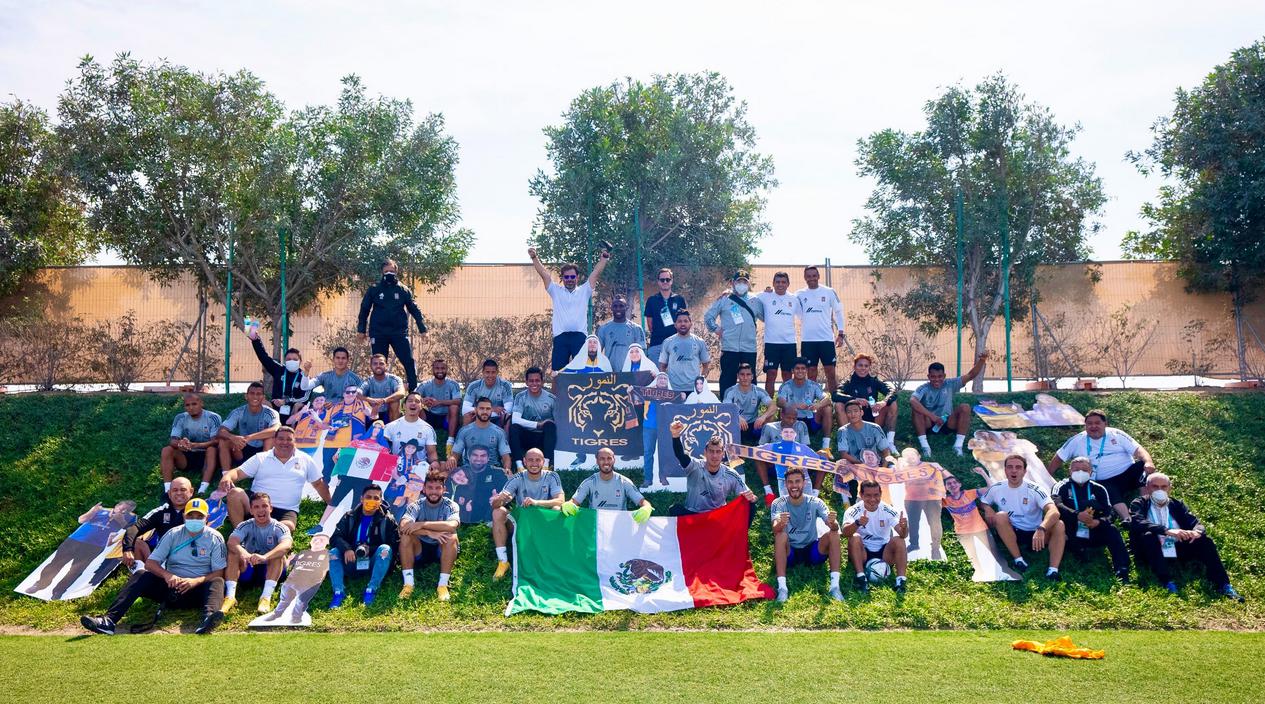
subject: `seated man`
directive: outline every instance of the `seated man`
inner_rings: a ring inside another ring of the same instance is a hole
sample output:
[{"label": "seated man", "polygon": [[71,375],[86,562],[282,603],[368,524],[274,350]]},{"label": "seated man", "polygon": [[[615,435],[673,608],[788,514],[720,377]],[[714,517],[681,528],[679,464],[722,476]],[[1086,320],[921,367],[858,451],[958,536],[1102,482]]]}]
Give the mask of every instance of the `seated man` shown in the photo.
[{"label": "seated man", "polygon": [[837,446],[841,458],[855,464],[863,464],[861,457],[863,451],[868,450],[874,451],[885,462],[889,454],[895,452],[895,447],[879,425],[864,420],[865,405],[856,398],[845,403],[843,411],[847,423],[838,431]]},{"label": "seated man", "polygon": [[261,382],[251,382],[246,391],[246,404],[233,410],[218,428],[217,443],[220,467],[226,472],[240,465],[255,455],[272,448],[273,436],[281,425],[277,411],[265,404],[264,388]]},{"label": "seated man", "polygon": [[1008,455],[1003,463],[1006,481],[992,484],[983,498],[983,507],[986,523],[996,531],[998,537],[1010,553],[1012,566],[1018,573],[1025,573],[1029,566],[1021,551],[1021,545],[1028,545],[1034,553],[1049,549],[1049,565],[1045,578],[1054,581],[1060,580],[1059,567],[1066,543],[1066,532],[1054,502],[1042,488],[1026,480],[1027,462],[1022,455]]},{"label": "seated man", "polygon": [[[754,385],[754,370],[751,364],[744,362],[738,365],[736,376],[737,383],[726,390],[722,402],[735,404],[739,410],[739,426],[742,444],[758,445],[762,427],[777,414],[777,406],[763,389]],[[765,407],[764,413],[759,410],[761,406]]]},{"label": "seated man", "polygon": [[[783,441],[792,441],[806,446],[809,439],[808,425],[798,419],[798,410],[791,404],[780,399],[774,402],[780,416],[780,421],[767,422],[763,425],[757,445],[767,445]],[[770,505],[774,498],[774,492],[770,480],[769,472],[771,467],[769,463],[756,460],[755,465],[764,490],[766,505]],[[820,477],[814,480],[818,488],[822,481]]]},{"label": "seated man", "polygon": [[[339,346],[332,351],[333,370],[323,372],[315,377],[306,375],[301,384],[302,391],[309,391],[319,386],[322,390],[322,394],[329,403],[337,403],[342,399],[344,390],[349,386],[360,387],[363,381],[356,373],[350,370],[350,354],[347,348]],[[310,362],[305,368],[305,372],[310,371]]]},{"label": "seated man", "polygon": [[960,378],[946,378],[944,365],[934,361],[928,368],[928,382],[921,385],[913,393],[910,401],[912,418],[924,459],[931,459],[931,450],[927,437],[928,433],[955,432],[954,452],[960,456],[964,454],[963,444],[971,422],[971,407],[966,403],[954,405],[954,395],[981,372],[986,362],[988,353],[981,353],[970,370]]},{"label": "seated man", "polygon": [[[831,441],[831,432],[833,411],[830,398],[816,381],[807,378],[808,360],[801,357],[795,360],[791,380],[783,383],[778,392],[778,399],[787,403],[796,409],[798,419],[804,421],[811,432],[821,431],[822,435],[822,450],[829,450]],[[820,477],[817,477],[814,485],[819,487]]]},{"label": "seated man", "polygon": [[[160,539],[170,530],[183,524],[185,506],[193,496],[191,481],[183,477],[177,477],[172,482],[167,494],[167,501],[147,513],[127,528],[122,539],[122,566],[130,571],[143,570],[145,562]],[[147,533],[151,534],[145,541],[137,539]]]},{"label": "seated man", "polygon": [[1070,479],[1062,480],[1052,488],[1053,500],[1062,518],[1069,548],[1078,554],[1091,547],[1107,547],[1111,556],[1113,570],[1118,580],[1125,585],[1129,580],[1129,554],[1119,530],[1111,523],[1112,510],[1107,491],[1102,485],[1090,479],[1092,465],[1088,457],[1081,456],[1075,458],[1069,463]]},{"label": "seated man", "polygon": [[[787,495],[776,499],[770,507],[775,549],[775,566],[777,578],[777,601],[784,602],[788,599],[786,572],[788,567],[801,563],[818,566],[829,559],[829,593],[833,599],[843,601],[840,589],[840,564],[841,558],[840,527],[835,513],[818,497],[805,495],[806,474],[802,468],[792,467],[786,470]],[[817,519],[823,520],[830,530],[819,537]]]},{"label": "seated man", "polygon": [[463,425],[458,433],[456,441],[450,451],[446,464],[447,471],[451,471],[461,464],[462,455],[474,447],[482,447],[488,450],[489,454],[508,476],[513,475],[510,454],[510,449],[505,432],[497,425],[492,422],[492,416],[495,406],[490,399],[483,397],[476,402],[474,420]]},{"label": "seated man", "polygon": [[563,502],[564,495],[559,476],[555,472],[545,469],[544,454],[538,449],[526,450],[523,461],[526,470],[514,475],[508,480],[500,492],[492,498],[492,531],[497,561],[497,566],[493,576],[494,580],[502,579],[510,568],[506,546],[508,535],[510,510],[506,505],[513,503],[519,506],[535,506],[557,510]]},{"label": "seated man", "polygon": [[309,400],[309,393],[302,388],[305,375],[301,368],[303,363],[300,351],[295,348],[290,348],[285,351],[284,360],[278,360],[270,356],[259,336],[257,327],[251,326],[247,328],[247,336],[251,341],[252,348],[260,362],[265,375],[272,378],[272,387],[268,396],[271,407],[277,410],[282,424],[287,423],[292,415],[300,411]]},{"label": "seated man", "polygon": [[526,450],[534,448],[541,450],[544,456],[552,462],[557,440],[557,427],[554,421],[555,395],[543,388],[543,371],[538,367],[530,367],[525,374],[526,389],[514,396],[512,418],[508,433],[511,458],[521,470],[523,466],[523,460]]},{"label": "seated man", "polygon": [[485,398],[492,402],[491,423],[503,428],[507,425],[512,415],[514,394],[511,384],[499,376],[499,365],[495,359],[486,359],[482,366],[482,378],[471,382],[467,385],[462,404],[462,426],[467,425],[473,422],[477,416],[476,407],[479,400]]},{"label": "seated man", "polygon": [[198,490],[199,495],[208,491],[219,457],[217,445],[217,432],[223,421],[217,413],[205,410],[200,396],[195,393],[186,393],[183,397],[184,412],[176,415],[171,429],[169,443],[162,449],[160,463],[164,492],[170,491],[175,471],[200,472],[201,480]]},{"label": "seated man", "polygon": [[432,466],[438,462],[437,445],[437,436],[433,427],[420,416],[425,407],[422,398],[418,393],[410,393],[405,397],[402,416],[386,425],[383,430],[383,438],[389,442],[392,454],[402,455],[406,444],[413,440],[418,449],[424,448],[427,460]]},{"label": "seated man", "polygon": [[258,614],[266,614],[272,610],[271,597],[282,575],[286,559],[293,545],[290,528],[271,517],[271,499],[266,492],[254,492],[250,504],[251,518],[238,524],[231,534],[227,544],[228,556],[225,577],[225,595],[221,612],[228,613],[237,603],[236,590],[239,583],[262,582],[262,592],[257,605]]},{"label": "seated man", "polygon": [[370,359],[371,375],[360,384],[359,388],[365,401],[373,408],[373,418],[387,424],[399,416],[396,403],[405,396],[406,391],[403,383],[397,375],[387,373],[387,357],[383,354],[374,354]]},{"label": "seated man", "polygon": [[415,391],[421,395],[423,404],[426,409],[426,420],[434,429],[444,428],[447,439],[446,445],[450,448],[454,442],[459,426],[460,411],[463,400],[463,394],[459,383],[447,377],[448,365],[444,359],[435,359],[432,364],[433,378],[419,385]]},{"label": "seated man", "polygon": [[579,507],[585,506],[594,509],[626,511],[630,506],[637,507],[634,513],[634,520],[639,523],[644,523],[650,516],[653,510],[649,501],[645,499],[634,483],[624,476],[614,471],[615,453],[608,446],[598,450],[596,457],[599,471],[584,479],[574,493],[571,499],[563,503],[561,507],[563,514],[574,515]]},{"label": "seated man", "polygon": [[874,358],[867,354],[859,354],[854,358],[853,371],[849,379],[842,383],[833,393],[833,399],[837,415],[842,422],[846,422],[845,405],[854,399],[862,404],[864,422],[878,424],[886,433],[889,445],[894,445],[896,423],[898,415],[897,397],[886,382],[871,373],[874,362]]},{"label": "seated man", "polygon": [[848,539],[848,550],[850,559],[855,569],[854,588],[866,593],[871,588],[865,567],[870,559],[879,559],[891,566],[896,574],[895,591],[902,595],[906,589],[907,552],[905,541],[908,531],[908,521],[903,511],[899,513],[891,506],[881,500],[882,486],[874,480],[864,480],[859,486],[860,501],[849,508],[845,513],[842,536]]},{"label": "seated man", "polygon": [[1145,476],[1155,472],[1156,467],[1149,452],[1124,431],[1109,427],[1106,412],[1098,408],[1085,413],[1085,430],[1071,437],[1060,448],[1048,466],[1049,473],[1053,474],[1067,461],[1082,454],[1090,460],[1092,466],[1091,479],[1105,487],[1111,505],[1122,521],[1128,521],[1130,516],[1126,503],[1130,494],[1136,491]]},{"label": "seated man", "polygon": [[423,490],[423,497],[408,506],[400,525],[400,548],[404,585],[399,596],[400,600],[409,598],[414,590],[414,572],[415,560],[420,559],[422,565],[434,562],[439,562],[439,578],[436,592],[439,601],[447,602],[450,598],[449,581],[452,568],[459,551],[458,529],[460,510],[455,501],[444,496],[446,474],[433,470],[427,475]]},{"label": "seated man", "polygon": [[1245,600],[1231,585],[1215,544],[1207,534],[1206,529],[1181,501],[1170,497],[1171,481],[1165,474],[1154,472],[1147,479],[1143,495],[1135,499],[1131,505],[1130,543],[1139,565],[1146,564],[1170,593],[1177,594],[1178,588],[1172,577],[1170,560],[1199,562],[1204,566],[1206,579],[1224,596],[1241,602]]},{"label": "seated man", "polygon": [[[276,431],[274,448],[250,458],[239,468],[225,471],[218,488],[226,493],[225,501],[232,526],[241,523],[250,507],[251,497],[254,492],[266,492],[271,498],[271,516],[285,525],[294,534],[303,491],[308,482],[328,506],[332,497],[320,469],[312,457],[295,449],[293,427],[283,426]],[[235,486],[235,482],[251,478],[251,488],[249,492]]]},{"label": "seated man", "polygon": [[178,608],[201,608],[203,616],[194,633],[202,635],[209,634],[222,622],[224,615],[221,610],[224,590],[224,572],[227,561],[225,541],[219,532],[205,528],[209,509],[206,500],[195,498],[186,503],[183,525],[178,529],[168,531],[158,543],[146,561],[145,570],[133,573],[103,616],[81,616],[81,624],[90,631],[106,635],[114,635],[117,623],[128,611],[137,599],[144,597],[163,605],[171,605]]},{"label": "seated man", "polygon": [[673,441],[674,456],[686,472],[686,498],[683,504],[675,504],[669,510],[669,515],[678,516],[702,513],[724,506],[732,496],[742,496],[752,504],[749,521],[754,519],[756,496],[745,484],[745,479],[732,469],[723,465],[725,454],[724,441],[716,435],[709,439],[704,448],[704,461],[700,462],[692,458],[686,453],[680,438],[686,427],[681,421],[674,421],[669,428]]},{"label": "seated man", "polygon": [[400,543],[401,536],[393,515],[383,503],[381,487],[371,483],[362,490],[359,505],[341,518],[330,540],[329,574],[333,592],[329,608],[339,608],[345,601],[345,574],[350,571],[357,576],[370,573],[369,581],[362,595],[363,602],[367,607],[374,603],[377,591],[390,568],[394,551]]}]

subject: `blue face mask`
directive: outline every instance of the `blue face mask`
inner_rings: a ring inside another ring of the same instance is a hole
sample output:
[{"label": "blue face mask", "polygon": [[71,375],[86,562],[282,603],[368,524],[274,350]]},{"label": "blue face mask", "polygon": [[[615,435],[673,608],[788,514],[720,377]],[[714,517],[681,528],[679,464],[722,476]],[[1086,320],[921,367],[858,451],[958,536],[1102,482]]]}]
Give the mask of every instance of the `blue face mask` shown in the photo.
[{"label": "blue face mask", "polygon": [[200,534],[205,528],[206,523],[205,519],[185,519],[184,526],[187,531],[193,534]]}]

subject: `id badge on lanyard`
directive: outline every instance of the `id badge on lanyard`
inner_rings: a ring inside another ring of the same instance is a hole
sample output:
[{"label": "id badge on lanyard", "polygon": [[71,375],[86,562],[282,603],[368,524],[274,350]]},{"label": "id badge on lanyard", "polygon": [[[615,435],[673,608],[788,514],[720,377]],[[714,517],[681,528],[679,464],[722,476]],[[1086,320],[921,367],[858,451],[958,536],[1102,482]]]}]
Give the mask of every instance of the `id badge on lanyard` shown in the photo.
[{"label": "id badge on lanyard", "polygon": [[365,571],[369,569],[370,565],[370,561],[367,557],[365,558],[358,558],[356,561],[356,571]]},{"label": "id badge on lanyard", "polygon": [[[1085,524],[1078,520],[1077,525],[1076,537],[1080,539],[1090,539],[1090,528]],[[1079,512],[1079,502],[1076,496],[1076,491],[1074,485],[1071,492],[1071,496],[1074,504],[1074,508]],[[1087,501],[1092,505],[1092,488],[1088,488]]]},{"label": "id badge on lanyard", "polygon": [[[1176,544],[1176,539],[1164,534],[1161,538],[1161,549],[1163,557],[1172,559],[1177,557]],[[1166,512],[1166,528],[1171,529],[1173,525],[1171,513]],[[1152,515],[1152,522],[1158,522],[1158,513],[1152,505],[1151,509]]]},{"label": "id badge on lanyard", "polygon": [[669,304],[665,300],[665,304],[661,310],[660,316],[662,324],[666,327],[670,327],[673,326],[673,322],[672,315]]},{"label": "id badge on lanyard", "polygon": [[741,311],[736,304],[731,304],[730,312],[732,321],[736,325],[742,325],[744,321]]}]

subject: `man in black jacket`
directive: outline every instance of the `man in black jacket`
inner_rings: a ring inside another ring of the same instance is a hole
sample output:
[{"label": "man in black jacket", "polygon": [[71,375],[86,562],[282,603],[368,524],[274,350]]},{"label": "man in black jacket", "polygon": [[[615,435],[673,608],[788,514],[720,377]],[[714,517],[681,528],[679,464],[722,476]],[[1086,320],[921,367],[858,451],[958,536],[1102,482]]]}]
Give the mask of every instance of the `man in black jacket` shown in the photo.
[{"label": "man in black jacket", "polygon": [[1129,556],[1123,539],[1118,530],[1110,521],[1113,513],[1108,491],[1103,485],[1090,480],[1092,464],[1088,457],[1076,457],[1069,463],[1070,479],[1063,480],[1054,486],[1052,499],[1063,520],[1069,548],[1078,554],[1091,547],[1107,547],[1111,556],[1113,571],[1121,583],[1127,583],[1129,575]]},{"label": "man in black jacket", "polygon": [[1192,514],[1182,502],[1170,497],[1171,481],[1164,473],[1154,472],[1148,478],[1142,496],[1135,499],[1130,506],[1131,520],[1130,543],[1140,565],[1146,563],[1169,592],[1175,594],[1179,591],[1172,577],[1170,559],[1203,563],[1208,581],[1225,597],[1243,602],[1243,597],[1232,587],[1216,547],[1197,517]]},{"label": "man in black jacket", "polygon": [[343,516],[331,537],[329,574],[333,590],[330,608],[339,608],[345,599],[344,575],[350,570],[355,574],[371,573],[369,582],[363,594],[363,601],[366,606],[372,605],[377,591],[391,566],[392,557],[399,544],[399,532],[395,519],[382,500],[382,489],[373,483],[362,491],[360,505]]},{"label": "man in black jacket", "polygon": [[419,333],[424,335],[427,330],[420,312],[409,290],[398,282],[398,265],[393,259],[387,259],[381,264],[382,280],[367,290],[362,301],[358,317],[357,330],[362,341],[367,337],[374,354],[387,354],[389,347],[393,349],[404,369],[409,390],[415,389],[418,383],[411,345],[408,335],[408,315],[412,316],[416,322]]},{"label": "man in black jacket", "polygon": [[[165,533],[175,527],[183,525],[185,504],[193,497],[193,486],[187,478],[177,477],[172,482],[167,494],[168,500],[144,515],[127,528],[122,539],[122,565],[131,571],[138,561],[142,567],[152,550]],[[138,537],[152,531],[152,534],[145,540],[138,541]]]},{"label": "man in black jacket", "polygon": [[[251,341],[252,347],[264,371],[272,380],[269,402],[278,413],[282,424],[286,424],[290,417],[299,411],[308,400],[309,392],[302,389],[305,376],[300,350],[291,347],[285,351],[284,361],[279,361],[268,354],[256,330],[252,328],[247,333]],[[310,371],[311,365],[310,361],[306,366]]]}]

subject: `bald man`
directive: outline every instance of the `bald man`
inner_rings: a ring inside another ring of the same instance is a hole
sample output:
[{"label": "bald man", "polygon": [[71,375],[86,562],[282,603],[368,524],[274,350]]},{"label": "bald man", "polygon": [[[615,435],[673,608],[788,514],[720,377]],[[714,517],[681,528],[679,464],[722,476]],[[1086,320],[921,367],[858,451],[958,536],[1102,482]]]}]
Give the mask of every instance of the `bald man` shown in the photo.
[{"label": "bald man", "polygon": [[524,470],[512,476],[500,492],[492,498],[493,513],[492,529],[497,561],[497,566],[493,576],[496,581],[503,578],[510,568],[506,546],[509,530],[508,520],[512,506],[533,506],[557,510],[563,502],[564,494],[558,474],[544,468],[544,454],[537,448],[527,450],[523,458]]}]

